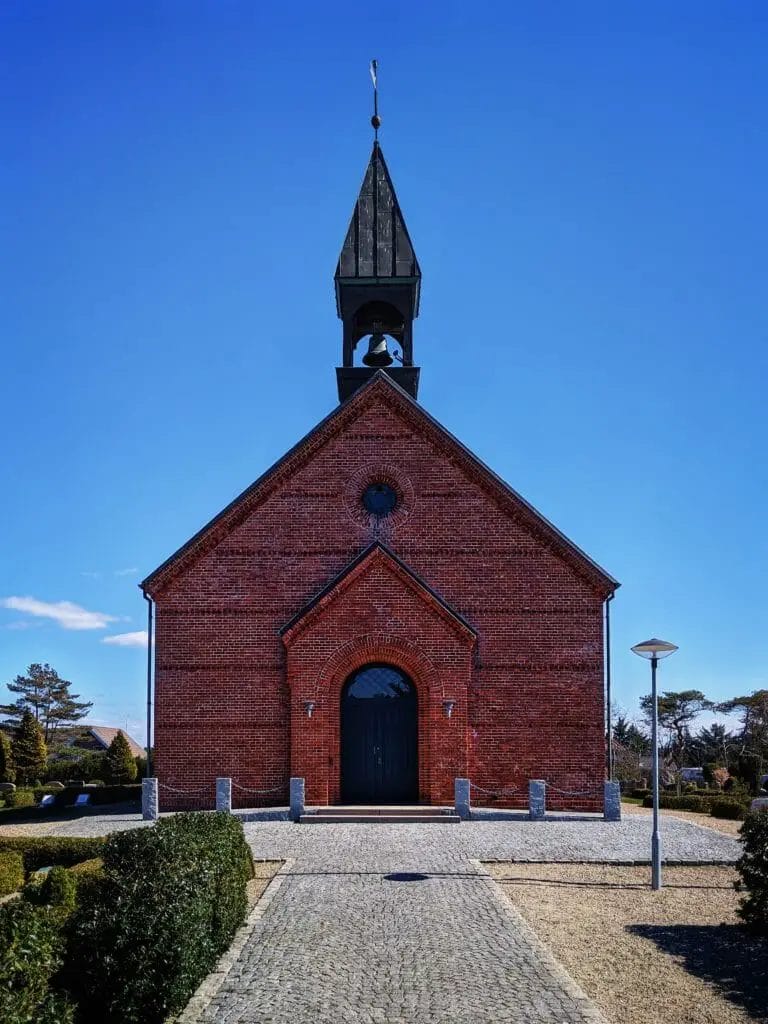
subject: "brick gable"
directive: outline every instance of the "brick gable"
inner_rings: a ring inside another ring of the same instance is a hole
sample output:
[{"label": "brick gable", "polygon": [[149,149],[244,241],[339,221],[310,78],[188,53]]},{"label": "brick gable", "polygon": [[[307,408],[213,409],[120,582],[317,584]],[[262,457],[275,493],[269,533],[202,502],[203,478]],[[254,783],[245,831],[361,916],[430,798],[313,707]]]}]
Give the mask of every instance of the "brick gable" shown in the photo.
[{"label": "brick gable", "polygon": [[[175,788],[199,789],[210,802],[215,775],[230,775],[246,789],[276,789],[276,795],[241,792],[240,804],[269,803],[285,796],[288,776],[300,766],[305,721],[291,666],[302,664],[302,679],[323,679],[334,688],[360,657],[392,658],[418,681],[427,660],[443,686],[461,664],[464,707],[447,723],[437,703],[419,704],[433,734],[442,720],[458,758],[438,756],[439,741],[426,744],[420,785],[424,799],[449,799],[453,774],[467,774],[485,788],[505,787],[538,776],[565,790],[583,790],[601,782],[603,770],[602,602],[617,584],[384,376],[378,376],[327,419],[144,582],[156,602],[156,747],[160,781]],[[279,631],[373,543],[383,542],[401,563],[397,570],[381,555],[367,583],[329,601],[322,617],[323,637],[284,646]],[[311,724],[321,755],[306,783],[325,800],[337,793],[334,691],[327,691]],[[406,582],[410,573],[472,628],[476,636],[471,655],[457,643],[441,612]],[[384,524],[365,512],[360,497],[367,483],[383,479],[397,491],[397,511]],[[165,806],[181,805],[184,801],[165,791]],[[313,650],[312,672],[307,676],[307,648]]]}]

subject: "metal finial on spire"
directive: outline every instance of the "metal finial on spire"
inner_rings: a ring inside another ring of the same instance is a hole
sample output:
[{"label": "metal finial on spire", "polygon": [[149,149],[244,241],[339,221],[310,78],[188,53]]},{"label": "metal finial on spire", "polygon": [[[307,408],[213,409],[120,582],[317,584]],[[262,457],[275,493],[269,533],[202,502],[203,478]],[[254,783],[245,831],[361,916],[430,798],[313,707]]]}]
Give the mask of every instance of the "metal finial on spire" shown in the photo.
[{"label": "metal finial on spire", "polygon": [[378,113],[378,88],[377,77],[378,63],[376,59],[370,61],[370,72],[373,84],[374,96],[374,112],[371,121],[375,134],[375,140],[378,141],[378,130],[382,123]]}]

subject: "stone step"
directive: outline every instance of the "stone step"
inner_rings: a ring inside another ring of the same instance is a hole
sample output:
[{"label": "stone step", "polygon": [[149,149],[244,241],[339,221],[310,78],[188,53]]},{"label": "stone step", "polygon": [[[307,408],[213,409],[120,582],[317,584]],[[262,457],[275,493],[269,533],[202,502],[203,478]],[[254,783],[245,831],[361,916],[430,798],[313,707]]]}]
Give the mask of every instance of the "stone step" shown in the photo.
[{"label": "stone step", "polygon": [[424,816],[452,815],[455,813],[453,807],[422,805],[330,805],[326,806],[311,806],[304,809],[307,815],[315,814],[341,816],[389,816],[396,815],[401,817],[406,816]]},{"label": "stone step", "polygon": [[376,824],[409,823],[458,824],[461,820],[458,815],[446,812],[442,813],[423,813],[419,814],[407,813],[378,813],[371,814],[359,813],[355,814],[349,813],[340,814],[330,811],[322,813],[310,813],[302,815],[299,820],[301,824],[348,823],[369,823]]}]

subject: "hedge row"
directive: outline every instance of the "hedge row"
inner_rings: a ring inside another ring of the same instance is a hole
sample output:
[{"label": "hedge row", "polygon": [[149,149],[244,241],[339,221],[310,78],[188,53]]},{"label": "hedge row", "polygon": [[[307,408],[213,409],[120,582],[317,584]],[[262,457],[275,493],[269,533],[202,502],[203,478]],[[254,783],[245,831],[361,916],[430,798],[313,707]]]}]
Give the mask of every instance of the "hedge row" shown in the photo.
[{"label": "hedge row", "polygon": [[35,802],[35,797],[33,791],[26,789],[17,789],[17,790],[3,793],[5,805],[9,808],[21,808],[34,806]]},{"label": "hedge row", "polygon": [[97,806],[130,801],[138,803],[141,798],[141,784],[134,785],[101,785],[86,789],[80,786],[55,790],[48,787],[41,787],[34,792],[34,797],[38,804],[44,795],[54,795],[53,807],[68,807],[74,805],[78,796],[87,793],[90,798],[90,804]]},{"label": "hedge row", "polygon": [[[159,1024],[180,1010],[229,945],[247,910],[247,884],[254,870],[240,822],[229,814],[187,814],[164,818],[153,827],[113,834],[105,843],[68,852],[80,862],[77,870],[54,869],[43,879],[35,878],[25,887],[19,909],[0,908],[0,1020],[5,1024],[68,1022],[76,1018],[80,1022],[100,1021],[104,1024]],[[55,851],[25,848],[22,852],[31,863]],[[84,855],[103,858],[85,862]],[[15,990],[11,1002],[5,988]],[[18,958],[25,949],[25,963]]]},{"label": "hedge row", "polygon": [[[660,795],[659,800],[659,807],[662,809],[675,810],[684,810],[705,813],[710,813],[713,798],[690,794],[681,796],[665,795]],[[642,807],[649,808],[653,806],[653,800],[652,796],[648,796],[643,799]]]},{"label": "hedge row", "polygon": [[102,856],[106,840],[100,837],[92,838],[58,837],[0,837],[0,855],[6,852],[19,853],[23,857],[24,869],[27,875],[40,868],[53,865],[70,866],[86,860]]},{"label": "hedge row", "polygon": [[[744,818],[749,806],[747,802],[738,797],[725,795],[713,796],[702,796],[689,794],[680,796],[664,795],[659,796],[659,808],[669,810],[678,810],[698,812],[711,815],[715,817],[737,820]],[[653,805],[652,796],[644,797],[642,806],[650,809]]]},{"label": "hedge row", "polygon": [[64,963],[66,941],[61,916],[53,907],[35,905],[24,900],[15,900],[0,906],[0,1019],[5,1024],[69,1024],[74,1020],[74,1005],[67,995],[56,988],[54,978]]},{"label": "hedge row", "polygon": [[12,851],[0,852],[0,897],[5,896],[17,891],[24,884],[25,876],[23,859],[20,853]]},{"label": "hedge row", "polygon": [[748,814],[740,830],[744,851],[736,866],[741,878],[736,886],[739,891],[749,893],[741,900],[738,913],[747,924],[759,931],[768,934],[768,810],[762,810]]},{"label": "hedge row", "polygon": [[732,797],[723,797],[712,800],[710,813],[712,817],[734,820],[741,820],[745,818],[747,811],[747,806],[741,801]]}]

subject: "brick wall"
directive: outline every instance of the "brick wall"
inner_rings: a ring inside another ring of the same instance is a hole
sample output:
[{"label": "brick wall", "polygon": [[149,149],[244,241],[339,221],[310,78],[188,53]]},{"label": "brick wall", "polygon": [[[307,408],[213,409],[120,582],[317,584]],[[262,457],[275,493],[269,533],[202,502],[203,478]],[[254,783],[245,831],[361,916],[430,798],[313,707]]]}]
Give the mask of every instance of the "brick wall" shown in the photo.
[{"label": "brick wall", "polygon": [[[520,799],[475,801],[523,806],[527,778],[542,778],[563,791],[598,788],[604,775],[602,601],[612,588],[606,577],[488,474],[385,378],[379,377],[343,406],[180,555],[149,578],[147,588],[156,601],[156,764],[163,808],[213,805],[215,775],[232,776],[236,806],[286,803],[289,774],[305,775],[310,801],[336,800],[339,788],[338,694],[348,673],[367,660],[390,660],[409,672],[419,692],[420,795],[427,801],[451,801],[454,775],[467,775],[483,789],[522,787]],[[452,623],[425,591],[378,554],[282,637],[279,631],[374,540],[380,540],[472,627],[473,635]],[[368,482],[386,479],[398,492],[398,509],[384,525],[364,512],[359,496]],[[570,798],[550,792],[550,806],[597,808],[600,798]],[[442,699],[449,694],[458,704],[450,721],[442,714]],[[302,705],[307,698],[318,703],[313,719],[307,720]],[[200,791],[187,799],[172,790]]]}]

